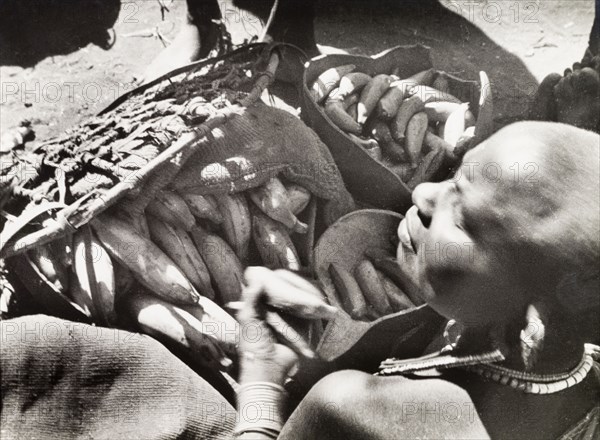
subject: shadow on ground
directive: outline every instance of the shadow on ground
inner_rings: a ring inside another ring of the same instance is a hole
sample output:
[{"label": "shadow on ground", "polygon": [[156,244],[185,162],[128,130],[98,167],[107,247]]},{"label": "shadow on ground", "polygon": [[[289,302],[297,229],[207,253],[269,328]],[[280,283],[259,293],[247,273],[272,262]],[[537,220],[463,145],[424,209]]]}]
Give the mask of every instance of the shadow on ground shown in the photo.
[{"label": "shadow on ground", "polygon": [[0,65],[16,65],[24,67],[33,66],[46,57],[71,53],[91,43],[106,49],[110,48],[114,40],[114,33],[110,32],[118,17],[120,8],[120,0],[0,0]]},{"label": "shadow on ground", "polygon": [[478,27],[461,15],[443,6],[436,0],[383,1],[373,0],[369,2],[359,1],[322,0],[317,9],[317,40],[320,44],[335,45],[357,52],[366,47],[371,48],[370,55],[394,46],[420,43],[431,47],[434,66],[465,79],[478,80],[480,70],[486,71],[491,81],[494,94],[496,128],[522,118],[539,83],[519,58],[494,42],[493,35],[487,35]]}]

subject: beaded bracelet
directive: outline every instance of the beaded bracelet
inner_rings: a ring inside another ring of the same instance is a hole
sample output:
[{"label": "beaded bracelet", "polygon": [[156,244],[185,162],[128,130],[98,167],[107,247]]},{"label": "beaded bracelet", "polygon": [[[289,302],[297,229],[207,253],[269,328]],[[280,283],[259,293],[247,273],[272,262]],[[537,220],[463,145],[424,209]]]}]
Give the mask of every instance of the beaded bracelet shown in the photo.
[{"label": "beaded bracelet", "polygon": [[269,382],[251,382],[245,384],[240,387],[237,393],[238,401],[238,423],[236,427],[235,434],[237,436],[247,432],[252,432],[261,433],[276,438],[282,428],[283,424],[280,412],[286,390],[282,386]]}]

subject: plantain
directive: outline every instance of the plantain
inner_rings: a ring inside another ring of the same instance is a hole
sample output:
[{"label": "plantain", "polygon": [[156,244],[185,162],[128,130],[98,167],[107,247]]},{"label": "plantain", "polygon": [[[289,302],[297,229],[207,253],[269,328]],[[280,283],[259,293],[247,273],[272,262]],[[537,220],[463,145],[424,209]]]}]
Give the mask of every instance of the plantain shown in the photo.
[{"label": "plantain", "polygon": [[359,320],[368,321],[370,317],[370,313],[364,296],[357,281],[352,274],[336,262],[330,264],[328,270],[345,311],[353,318]]},{"label": "plantain", "polygon": [[105,213],[91,221],[92,226],[103,246],[116,261],[130,269],[136,279],[143,285],[159,296],[178,304],[194,304],[198,302],[200,296],[177,265],[161,250],[150,240],[142,236],[133,226]]},{"label": "plantain", "polygon": [[392,78],[388,75],[384,74],[380,74],[373,77],[370,82],[365,85],[361,93],[357,108],[358,115],[357,116],[357,122],[360,124],[364,124],[371,113],[375,108],[378,102],[389,88],[392,81]]},{"label": "plantain", "polygon": [[160,191],[156,194],[156,198],[147,205],[146,210],[151,215],[164,221],[165,222],[188,231],[195,225],[195,220],[187,204],[180,196],[173,192],[169,191]]},{"label": "plantain", "polygon": [[264,265],[270,268],[280,268],[297,271],[301,268],[299,256],[287,231],[281,224],[264,215],[256,210],[254,210],[252,216],[252,233],[253,239],[261,257]]},{"label": "plantain", "polygon": [[361,125],[345,110],[341,101],[331,101],[326,103],[324,110],[328,118],[340,129],[348,133],[359,134],[362,129]]},{"label": "plantain", "polygon": [[310,93],[314,100],[319,103],[326,99],[330,92],[339,85],[342,77],[352,72],[356,66],[350,64],[330,68],[320,74],[316,81],[312,84]]},{"label": "plantain", "polygon": [[428,125],[427,115],[423,112],[418,112],[412,116],[408,123],[406,131],[406,151],[411,163],[415,167],[421,154],[424,140]]},{"label": "plantain", "polygon": [[368,260],[362,260],[357,266],[355,270],[355,277],[366,300],[380,316],[384,316],[393,312],[384,287],[372,263]]},{"label": "plantain", "polygon": [[349,96],[355,93],[360,91],[364,86],[370,82],[371,78],[372,77],[367,74],[359,72],[353,72],[343,76],[340,81],[339,85],[338,92],[335,96],[344,99]]},{"label": "plantain", "polygon": [[290,209],[294,215],[297,215],[303,211],[306,207],[310,201],[311,197],[310,191],[303,187],[295,183],[285,184],[289,202]]},{"label": "plantain", "polygon": [[392,121],[390,127],[390,129],[393,139],[400,143],[403,143],[405,139],[405,135],[408,124],[411,119],[415,114],[424,110],[424,104],[420,97],[416,96],[412,96],[404,100],[400,106],[396,115]]},{"label": "plantain", "polygon": [[73,234],[73,272],[75,276],[71,292],[72,299],[76,303],[90,315],[95,322],[105,325],[113,326],[117,320],[115,309],[115,303],[116,283],[112,260],[106,250],[92,233],[90,228],[86,226]]},{"label": "plantain", "polygon": [[219,211],[216,202],[212,196],[208,195],[202,195],[190,193],[180,194],[188,206],[191,212],[196,218],[208,220],[216,224],[221,224],[223,221],[223,217]]},{"label": "plantain", "polygon": [[34,265],[35,265],[39,272],[43,274],[47,280],[55,286],[57,290],[63,293],[68,292],[69,288],[69,270],[63,263],[64,260],[54,252],[54,246],[49,244],[36,247],[27,252],[29,258]]},{"label": "plantain", "polygon": [[247,261],[251,232],[251,218],[247,202],[243,194],[233,194],[216,196],[217,205],[223,218],[221,226],[226,240],[242,262]]},{"label": "plantain", "polygon": [[451,145],[456,146],[458,140],[461,136],[465,130],[466,126],[465,120],[467,116],[468,108],[468,104],[464,103],[459,105],[448,117],[445,123],[444,128],[444,140]]},{"label": "plantain", "polygon": [[201,295],[214,299],[214,292],[211,285],[211,280],[209,271],[192,240],[186,231],[172,226],[152,216],[148,216],[148,224],[152,240],[165,254],[171,258]]},{"label": "plantain", "polygon": [[404,291],[413,303],[417,306],[424,304],[418,284],[414,277],[401,265],[398,262],[395,258],[386,255],[382,255],[381,249],[368,249],[364,252],[368,259],[372,262],[374,267],[382,272],[386,275],[399,287]]},{"label": "plantain", "polygon": [[[167,343],[174,343],[179,349],[189,353],[196,360],[206,367],[221,370],[228,368],[233,362],[227,357],[226,352],[234,352],[235,342],[227,339],[223,336],[224,328],[231,328],[226,333],[235,336],[238,327],[233,319],[223,309],[216,315],[207,314],[205,307],[210,300],[203,298],[203,305],[187,306],[177,306],[154,296],[139,291],[125,298],[125,308],[134,319],[141,330],[145,333]],[[216,310],[219,307],[212,303],[212,308]]]},{"label": "plantain", "polygon": [[243,268],[242,264],[231,247],[222,238],[215,234],[208,232],[197,226],[190,233],[196,248],[207,266],[214,284],[218,290],[220,298],[223,304],[233,301],[239,301],[241,297],[243,279]]},{"label": "plantain", "polygon": [[307,225],[298,220],[292,211],[286,188],[283,184],[277,177],[273,177],[261,186],[249,191],[249,196],[256,206],[265,214],[272,219],[281,223],[291,230],[298,233],[307,233]]},{"label": "plantain", "polygon": [[414,303],[410,299],[389,277],[382,272],[376,269],[376,271],[387,295],[390,304],[394,312],[410,309],[415,307]]},{"label": "plantain", "polygon": [[389,126],[384,121],[375,121],[371,129],[371,133],[375,140],[377,140],[385,156],[394,161],[399,162],[404,162],[408,159],[404,148],[393,139]]}]

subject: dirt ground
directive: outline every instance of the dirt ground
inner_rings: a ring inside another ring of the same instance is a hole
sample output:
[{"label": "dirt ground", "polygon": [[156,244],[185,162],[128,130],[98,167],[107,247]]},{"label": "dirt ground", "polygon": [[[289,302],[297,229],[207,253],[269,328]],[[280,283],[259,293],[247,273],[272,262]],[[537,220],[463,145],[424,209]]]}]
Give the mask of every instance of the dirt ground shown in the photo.
[{"label": "dirt ground", "polygon": [[[594,15],[594,0],[455,1],[441,0],[442,9],[433,14],[422,8],[405,8],[402,1],[397,1],[396,6],[374,7],[372,2],[347,2],[322,0],[317,10],[316,35],[318,43],[342,48],[354,53],[373,54],[396,45],[421,43],[431,47],[435,67],[467,79],[478,79],[478,70],[485,70],[491,78],[495,101],[495,118],[498,127],[519,118],[524,112],[539,81],[550,72],[559,72],[581,58],[586,47]],[[110,41],[95,38],[83,39],[66,34],[61,48],[26,56],[20,56],[17,44],[3,40],[0,50],[0,133],[24,119],[32,121],[38,141],[57,134],[86,117],[101,110],[118,96],[134,87],[145,67],[176,33],[186,14],[185,0],[163,1],[169,7],[162,18],[159,0],[122,0],[120,6],[116,0],[116,20],[106,39],[117,38],[109,49]],[[22,30],[22,39],[29,39],[29,46],[43,45],[47,34],[30,13],[3,18]],[[260,24],[238,11],[228,11],[228,17],[235,25],[258,31]],[[49,26],[60,26],[60,18]],[[78,21],[80,27],[92,26]],[[156,29],[165,40],[158,39]]]}]

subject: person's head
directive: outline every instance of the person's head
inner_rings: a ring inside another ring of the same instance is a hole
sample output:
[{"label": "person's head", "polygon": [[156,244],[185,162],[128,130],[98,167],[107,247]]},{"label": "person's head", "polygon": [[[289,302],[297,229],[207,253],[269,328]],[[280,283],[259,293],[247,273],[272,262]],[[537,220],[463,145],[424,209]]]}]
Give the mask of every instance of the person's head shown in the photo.
[{"label": "person's head", "polygon": [[598,272],[600,265],[599,214],[599,164],[600,136],[568,125],[539,122],[521,122],[505,127],[464,156],[462,165],[453,179],[438,183],[423,183],[414,190],[412,206],[399,228],[400,245],[397,252],[400,263],[410,266],[418,278],[428,303],[441,314],[472,326],[506,324],[523,318],[527,305],[536,302],[559,303],[570,309],[597,307],[600,296],[598,289]]}]

